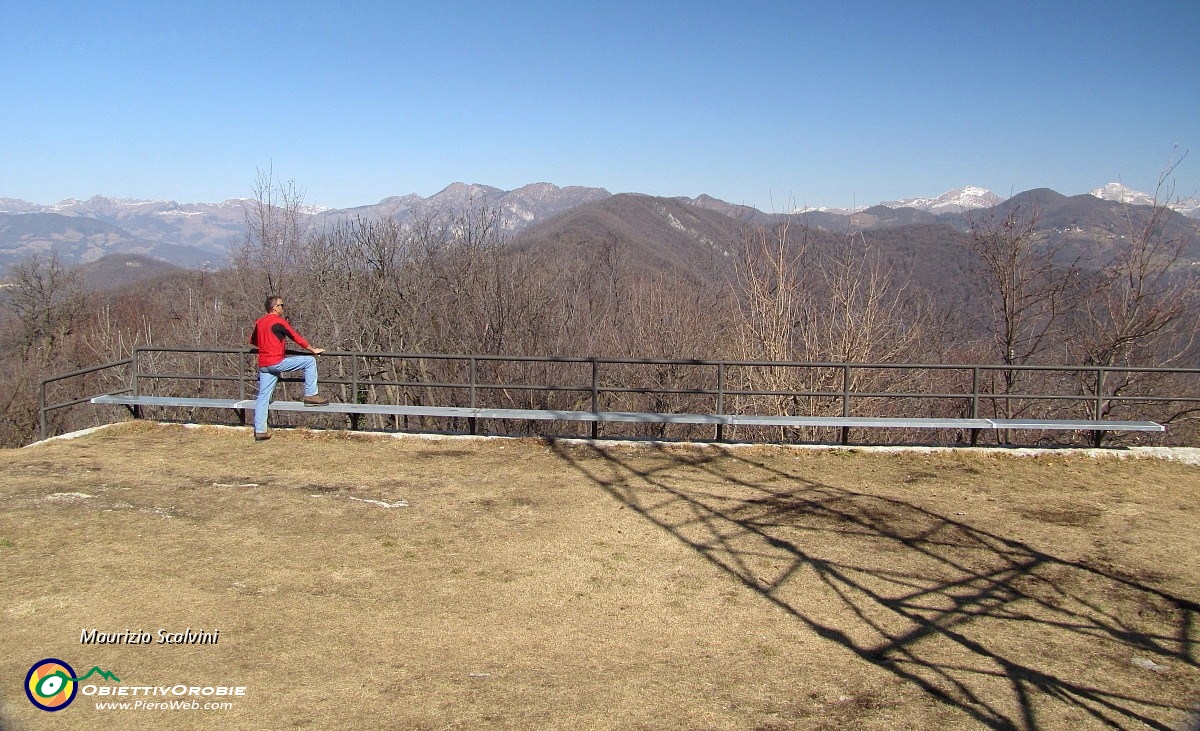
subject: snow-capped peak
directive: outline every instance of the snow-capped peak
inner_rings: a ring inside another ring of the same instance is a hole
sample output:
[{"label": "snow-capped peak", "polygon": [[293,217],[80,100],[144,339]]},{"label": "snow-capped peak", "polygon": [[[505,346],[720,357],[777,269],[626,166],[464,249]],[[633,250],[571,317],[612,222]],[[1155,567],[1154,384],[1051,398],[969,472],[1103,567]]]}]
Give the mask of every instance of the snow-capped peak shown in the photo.
[{"label": "snow-capped peak", "polygon": [[998,204],[1004,200],[991,191],[981,187],[968,185],[942,194],[934,198],[916,198],[887,202],[880,204],[892,208],[908,207],[933,213],[960,213],[967,210],[990,207]]},{"label": "snow-capped peak", "polygon": [[[1156,201],[1154,196],[1132,189],[1118,182],[1112,182],[1089,192],[1094,196],[1101,199],[1131,205],[1154,205]],[[1194,218],[1200,217],[1200,201],[1193,197],[1175,200],[1157,200],[1160,205],[1164,204],[1169,208],[1186,216]]]},{"label": "snow-capped peak", "polygon": [[1154,201],[1153,197],[1145,193],[1130,188],[1119,182],[1112,182],[1091,191],[1090,194],[1103,200],[1139,205],[1152,205]]}]

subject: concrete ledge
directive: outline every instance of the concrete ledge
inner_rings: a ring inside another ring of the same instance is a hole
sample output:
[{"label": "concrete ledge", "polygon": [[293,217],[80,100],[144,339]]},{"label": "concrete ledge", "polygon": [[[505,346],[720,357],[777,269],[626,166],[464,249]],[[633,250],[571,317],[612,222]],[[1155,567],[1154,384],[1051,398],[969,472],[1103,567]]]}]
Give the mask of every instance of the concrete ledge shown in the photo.
[{"label": "concrete ledge", "polygon": [[[1002,429],[1165,432],[1165,426],[1151,421],[1016,419],[840,417],[703,414],[634,412],[610,412],[425,406],[411,405],[332,403],[325,406],[308,406],[298,401],[275,401],[270,404],[270,410],[456,418],[578,421],[587,422],[666,423],[757,426],[797,426],[847,428],[888,428],[998,430]],[[91,403],[140,407],[219,408],[254,411],[256,402],[251,399],[222,399],[120,395],[96,396]]]}]

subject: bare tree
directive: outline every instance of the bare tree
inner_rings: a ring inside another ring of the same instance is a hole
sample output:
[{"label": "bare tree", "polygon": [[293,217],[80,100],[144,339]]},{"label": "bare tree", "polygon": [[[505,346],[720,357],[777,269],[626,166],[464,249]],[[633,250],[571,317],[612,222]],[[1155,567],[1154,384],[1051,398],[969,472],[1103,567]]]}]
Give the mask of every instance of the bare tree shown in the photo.
[{"label": "bare tree", "polygon": [[925,335],[926,325],[930,318],[928,298],[915,290],[907,279],[900,276],[892,266],[887,266],[870,250],[864,235],[860,232],[843,238],[832,248],[822,252],[817,261],[817,291],[826,306],[810,308],[815,320],[810,327],[809,351],[819,353],[826,359],[845,362],[887,362],[911,356]]},{"label": "bare tree", "polygon": [[[1002,212],[992,211],[981,218],[969,217],[971,246],[976,256],[975,271],[984,303],[985,329],[990,333],[993,355],[1005,365],[1019,366],[1051,359],[1061,360],[1067,356],[1066,338],[1067,315],[1072,312],[1078,297],[1078,261],[1063,265],[1055,261],[1054,252],[1040,242],[1037,233],[1041,212],[1034,200],[1014,201]],[[1006,396],[1015,393],[1017,384],[1029,373],[1018,369],[1007,369],[1000,372],[999,391]],[[1021,408],[1010,398],[999,398],[996,408],[1003,415],[1010,418]]]},{"label": "bare tree", "polygon": [[[1174,190],[1170,177],[1183,158],[1174,159],[1160,174],[1151,206],[1130,206],[1125,210],[1126,235],[1117,240],[1116,252],[1103,264],[1095,279],[1095,285],[1081,309],[1079,348],[1083,364],[1104,366],[1163,367],[1182,364],[1195,356],[1197,340],[1196,320],[1200,313],[1200,273],[1184,256],[1195,240],[1191,228],[1181,224],[1171,206]],[[1150,372],[1117,371],[1084,386],[1094,393],[1099,390],[1111,396],[1156,395],[1166,389],[1167,375]],[[1156,419],[1177,424],[1194,416],[1194,409],[1166,403]],[[1099,416],[1107,416],[1123,402],[1111,398],[1104,400]],[[1144,415],[1146,405],[1138,407]]]},{"label": "bare tree", "polygon": [[808,275],[812,266],[811,242],[806,228],[800,237],[793,237],[790,222],[777,227],[753,226],[743,230],[735,247],[735,284],[743,310],[741,334],[742,353],[744,358],[779,361],[805,358],[809,354],[797,352],[796,329],[812,306],[808,296],[811,291]]},{"label": "bare tree", "polygon": [[1200,292],[1200,273],[1185,261],[1184,254],[1193,243],[1193,232],[1171,220],[1178,215],[1170,207],[1174,189],[1169,177],[1183,159],[1172,162],[1160,175],[1151,206],[1130,206],[1125,210],[1126,235],[1117,241],[1117,249],[1100,270],[1094,288],[1085,302],[1083,357],[1086,363],[1101,365],[1169,365],[1178,361],[1194,345],[1196,336],[1195,320]]},{"label": "bare tree", "polygon": [[63,263],[55,252],[46,255],[33,255],[14,264],[9,270],[6,285],[0,293],[0,304],[7,315],[7,342],[0,349],[0,371],[3,375],[4,387],[0,389],[0,444],[23,443],[36,432],[38,403],[37,383],[46,374],[79,367],[78,336],[88,328],[83,319],[89,308],[88,291],[77,269]]},{"label": "bare tree", "polygon": [[299,265],[306,236],[308,219],[303,210],[303,192],[291,181],[279,181],[270,167],[264,171],[260,169],[253,187],[253,197],[246,207],[246,235],[240,247],[234,254],[234,265],[247,277],[246,286],[250,292],[281,292],[286,290],[289,278]]},{"label": "bare tree", "polygon": [[47,255],[33,255],[12,265],[9,272],[6,305],[12,316],[13,338],[16,351],[24,356],[37,347],[43,347],[52,350],[78,327],[81,314],[87,310],[86,289],[78,270],[63,263],[54,251]]},{"label": "bare tree", "polygon": [[[748,360],[821,362],[884,362],[911,357],[922,339],[928,315],[927,300],[910,291],[906,281],[881,262],[860,233],[822,242],[807,228],[795,232],[787,224],[774,228],[747,228],[738,241],[734,286],[740,306],[741,357]],[[862,387],[867,371],[855,370],[852,383],[844,383],[844,369],[816,365],[812,366],[752,366],[741,370],[746,390],[819,394]],[[840,410],[841,399],[815,395],[804,397],[781,395],[757,399],[756,407],[784,413],[829,413]],[[870,373],[872,390],[886,390],[896,378],[895,373],[881,370]]]}]

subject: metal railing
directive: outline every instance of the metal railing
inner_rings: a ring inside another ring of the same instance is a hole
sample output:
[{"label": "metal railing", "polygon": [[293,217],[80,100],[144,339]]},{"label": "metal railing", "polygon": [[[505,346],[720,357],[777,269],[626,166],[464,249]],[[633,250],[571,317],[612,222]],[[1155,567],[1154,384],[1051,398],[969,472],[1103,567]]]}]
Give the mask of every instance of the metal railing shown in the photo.
[{"label": "metal railing", "polygon": [[[943,364],[664,359],[328,351],[321,358],[321,385],[340,389],[342,400],[357,403],[410,403],[447,406],[547,408],[728,414],[771,412],[793,415],[1006,417],[1104,419],[1139,405],[1139,419],[1147,412],[1166,422],[1189,418],[1200,412],[1200,369],[1049,365]],[[82,396],[47,404],[47,387],[108,369],[130,366],[124,393],[224,397],[251,398],[256,389],[255,350],[243,348],[136,347],[131,358],[47,378],[40,383],[39,421],[45,439],[48,413],[88,401]],[[359,415],[352,415],[350,428],[358,428]]]},{"label": "metal railing", "polygon": [[[130,358],[77,370],[49,377],[40,381],[38,390],[39,404],[39,429],[40,439],[46,439],[48,432],[47,418],[51,412],[88,402],[96,394],[92,393],[88,395],[71,397],[64,401],[51,404],[47,404],[47,389],[50,384],[71,380],[132,364],[135,358]],[[115,393],[129,392],[127,388]]]}]

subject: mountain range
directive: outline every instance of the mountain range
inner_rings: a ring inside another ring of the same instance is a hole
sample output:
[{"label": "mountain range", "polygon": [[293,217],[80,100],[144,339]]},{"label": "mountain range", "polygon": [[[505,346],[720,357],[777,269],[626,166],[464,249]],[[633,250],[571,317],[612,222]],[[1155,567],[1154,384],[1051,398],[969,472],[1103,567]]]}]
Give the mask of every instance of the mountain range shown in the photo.
[{"label": "mountain range", "polygon": [[[427,199],[415,194],[387,198],[375,204],[345,209],[301,208],[310,225],[323,226],[339,219],[392,217],[403,221],[433,210],[456,210],[481,205],[499,209],[506,232],[515,238],[562,241],[604,238],[635,242],[638,253],[668,263],[685,254],[691,242],[715,251],[741,223],[766,224],[795,218],[816,229],[837,232],[872,231],[942,224],[963,232],[968,224],[964,214],[1004,206],[1008,201],[985,189],[969,185],[933,198],[910,198],[858,209],[808,209],[774,215],[707,196],[662,198],[633,193],[614,195],[601,188],[536,183],[509,191],[483,185],[455,183]],[[0,272],[27,255],[54,250],[67,262],[89,262],[113,254],[136,254],[187,268],[218,268],[226,263],[229,250],[245,238],[248,199],[233,199],[218,203],[130,200],[96,196],[85,201],[70,199],[50,206],[0,197]],[[1069,197],[1044,189],[1020,194],[1009,200],[1036,199],[1046,231],[1058,230],[1065,238],[1114,237],[1126,207],[1152,204],[1152,197],[1112,182],[1085,195]],[[1200,219],[1200,204],[1192,198],[1173,207],[1183,215]],[[1174,225],[1193,227],[1183,219]]]}]

